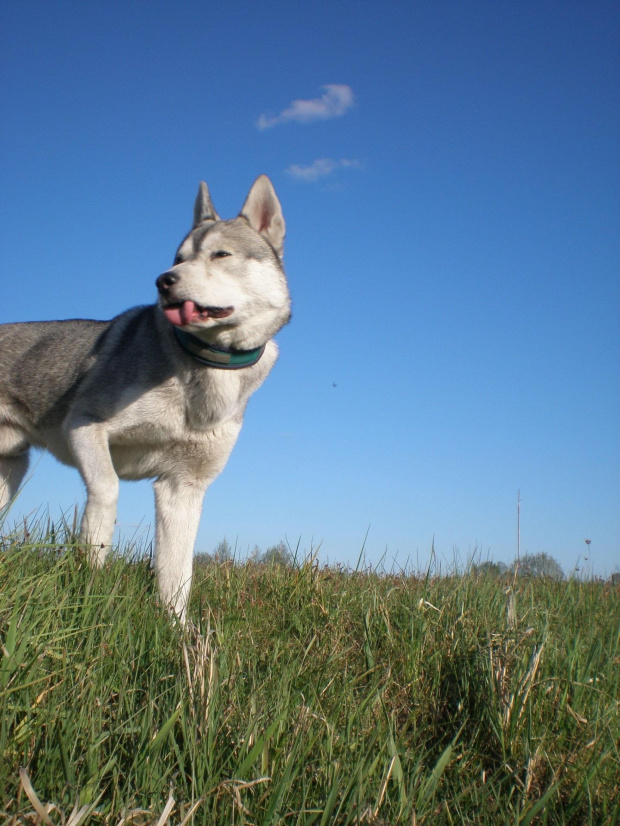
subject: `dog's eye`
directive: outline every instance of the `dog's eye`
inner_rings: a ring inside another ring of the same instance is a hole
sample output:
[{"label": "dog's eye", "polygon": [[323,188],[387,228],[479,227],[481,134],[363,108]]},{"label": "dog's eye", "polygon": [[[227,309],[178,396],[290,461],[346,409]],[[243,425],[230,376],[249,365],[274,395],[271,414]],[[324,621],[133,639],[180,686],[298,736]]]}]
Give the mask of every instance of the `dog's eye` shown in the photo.
[{"label": "dog's eye", "polygon": [[175,266],[183,262],[182,256],[176,255],[173,263],[173,266]]},{"label": "dog's eye", "polygon": [[211,256],[212,259],[223,258],[231,256],[231,253],[224,250],[217,250],[212,253]]}]

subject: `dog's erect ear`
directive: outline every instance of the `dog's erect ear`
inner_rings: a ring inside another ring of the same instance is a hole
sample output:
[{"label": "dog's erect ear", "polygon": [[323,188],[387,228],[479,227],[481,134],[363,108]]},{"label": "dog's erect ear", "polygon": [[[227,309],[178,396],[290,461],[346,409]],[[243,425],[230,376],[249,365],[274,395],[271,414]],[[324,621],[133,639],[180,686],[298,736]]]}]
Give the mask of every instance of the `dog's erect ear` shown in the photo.
[{"label": "dog's erect ear", "polygon": [[253,229],[265,237],[273,247],[280,258],[282,257],[285,232],[285,224],[280,204],[272,184],[267,175],[261,175],[256,179],[240,212],[240,216],[245,218]]},{"label": "dog's erect ear", "polygon": [[194,206],[194,219],[193,228],[207,220],[220,220],[211,200],[208,188],[205,182],[201,182],[199,186],[199,191]]}]

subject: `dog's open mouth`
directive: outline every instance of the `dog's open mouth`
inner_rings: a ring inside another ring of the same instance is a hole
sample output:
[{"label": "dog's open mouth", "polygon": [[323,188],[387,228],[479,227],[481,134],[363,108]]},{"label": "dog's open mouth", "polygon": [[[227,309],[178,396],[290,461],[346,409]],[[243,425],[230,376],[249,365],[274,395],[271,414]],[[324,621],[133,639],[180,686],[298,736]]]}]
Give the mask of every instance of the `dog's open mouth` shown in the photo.
[{"label": "dog's open mouth", "polygon": [[233,306],[226,307],[210,306],[203,307],[190,300],[182,302],[168,305],[162,308],[165,316],[171,323],[177,326],[184,326],[188,324],[206,320],[211,318],[216,319],[225,318],[231,315],[235,311]]}]

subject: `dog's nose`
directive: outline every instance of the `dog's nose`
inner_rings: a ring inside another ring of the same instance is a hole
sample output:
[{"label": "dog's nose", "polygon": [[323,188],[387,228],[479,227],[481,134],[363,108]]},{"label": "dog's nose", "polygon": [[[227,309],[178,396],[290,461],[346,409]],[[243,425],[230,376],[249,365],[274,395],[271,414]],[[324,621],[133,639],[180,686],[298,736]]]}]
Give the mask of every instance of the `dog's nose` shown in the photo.
[{"label": "dog's nose", "polygon": [[167,292],[174,284],[178,282],[180,277],[176,272],[168,271],[160,275],[156,280],[156,285],[159,292],[163,294]]}]

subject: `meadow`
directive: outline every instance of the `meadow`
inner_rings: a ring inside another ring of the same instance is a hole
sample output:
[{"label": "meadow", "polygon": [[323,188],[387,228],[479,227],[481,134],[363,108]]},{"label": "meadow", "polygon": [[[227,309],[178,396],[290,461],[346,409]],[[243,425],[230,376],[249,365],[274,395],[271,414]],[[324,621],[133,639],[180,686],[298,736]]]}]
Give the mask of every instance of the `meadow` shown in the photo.
[{"label": "meadow", "polygon": [[148,560],[130,548],[93,573],[76,546],[70,528],[5,530],[0,541],[0,819],[10,824],[280,824],[590,824],[598,826],[620,823],[620,589],[598,582],[460,575],[323,568],[311,557],[292,565],[233,562],[197,563],[188,628],[179,628],[159,605]]}]

